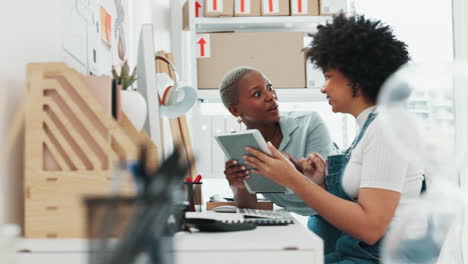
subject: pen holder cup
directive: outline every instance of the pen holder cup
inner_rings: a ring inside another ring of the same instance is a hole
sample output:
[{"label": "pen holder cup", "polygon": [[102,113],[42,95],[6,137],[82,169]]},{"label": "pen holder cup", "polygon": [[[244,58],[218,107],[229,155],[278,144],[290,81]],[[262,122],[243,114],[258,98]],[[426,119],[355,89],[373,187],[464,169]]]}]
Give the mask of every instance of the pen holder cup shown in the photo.
[{"label": "pen holder cup", "polygon": [[[180,220],[176,219],[179,223],[170,224],[167,220],[170,216],[159,215],[166,219],[165,223],[145,221],[144,216],[147,220],[148,212],[157,213],[166,211],[148,210],[163,206],[153,201],[146,203],[138,197],[128,196],[112,197],[85,197],[87,222],[88,242],[88,264],[118,264],[139,263],[143,264],[158,263],[166,264],[173,263],[173,250],[172,235],[179,230]],[[157,236],[152,228],[156,226],[166,225]],[[138,261],[128,261],[131,259],[138,259]],[[141,229],[144,224],[147,228]],[[139,217],[144,213],[143,218]]]},{"label": "pen holder cup", "polygon": [[194,212],[199,211],[201,211],[201,190],[202,182],[184,182],[184,190],[186,195],[185,200],[188,201],[189,207],[188,206],[188,211]]}]

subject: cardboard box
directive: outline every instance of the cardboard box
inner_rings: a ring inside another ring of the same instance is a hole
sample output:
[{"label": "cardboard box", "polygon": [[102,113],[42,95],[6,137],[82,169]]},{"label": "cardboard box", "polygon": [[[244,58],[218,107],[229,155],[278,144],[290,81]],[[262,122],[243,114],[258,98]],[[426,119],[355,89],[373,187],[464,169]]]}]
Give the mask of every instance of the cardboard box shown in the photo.
[{"label": "cardboard box", "polygon": [[238,17],[245,16],[261,16],[261,0],[234,0],[234,16]]},{"label": "cardboard box", "polygon": [[262,0],[261,3],[261,15],[264,16],[288,16],[290,15],[289,0]]},{"label": "cardboard box", "polygon": [[[235,203],[233,202],[207,202],[206,205],[206,210],[211,210],[215,208],[216,207],[227,205],[231,205],[235,206]],[[268,201],[258,201],[257,204],[256,209],[261,210],[273,210],[273,203]]]},{"label": "cardboard box", "polygon": [[215,33],[209,34],[209,39],[205,45],[210,48],[204,52],[210,56],[200,57],[197,59],[198,83],[198,88],[203,89],[218,89],[220,83],[225,74],[237,67],[242,66],[250,66],[255,68],[264,73],[271,81],[274,88],[305,88],[306,86],[304,43],[304,33],[300,32],[233,32],[229,33]]},{"label": "cardboard box", "polygon": [[234,13],[234,0],[205,0],[204,3],[204,13],[205,17],[232,17]]},{"label": "cardboard box", "polygon": [[191,2],[188,0],[184,2],[182,14],[183,16],[183,30],[190,30],[190,15],[189,4],[191,4],[191,7],[193,11],[193,18],[197,18],[204,17],[204,0],[198,0]]},{"label": "cardboard box", "polygon": [[341,12],[346,13],[347,11],[347,0],[320,0],[320,15],[332,15],[337,14]]},{"label": "cardboard box", "polygon": [[319,11],[319,0],[290,0],[291,17],[292,16],[318,16],[320,12]]}]

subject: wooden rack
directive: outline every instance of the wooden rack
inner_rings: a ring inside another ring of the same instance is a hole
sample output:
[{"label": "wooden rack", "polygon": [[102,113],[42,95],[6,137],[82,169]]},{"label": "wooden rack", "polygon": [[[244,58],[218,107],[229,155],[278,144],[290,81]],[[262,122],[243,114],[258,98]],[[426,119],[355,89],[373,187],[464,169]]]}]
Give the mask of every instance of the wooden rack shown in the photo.
[{"label": "wooden rack", "polygon": [[[28,94],[25,109],[25,168],[24,191],[25,196],[24,219],[24,236],[30,238],[69,238],[86,237],[86,222],[83,197],[90,195],[104,195],[109,193],[111,177],[114,166],[121,160],[137,159],[138,145],[143,142],[150,143],[149,137],[135,129],[125,116],[118,123],[96,98],[89,86],[89,79],[62,63],[35,63],[28,65],[27,75],[28,81]],[[135,192],[130,177],[126,177],[123,184],[122,193],[130,195]],[[157,166],[156,147],[152,145],[150,153],[154,166]],[[103,89],[110,89],[110,87],[99,87]]]}]

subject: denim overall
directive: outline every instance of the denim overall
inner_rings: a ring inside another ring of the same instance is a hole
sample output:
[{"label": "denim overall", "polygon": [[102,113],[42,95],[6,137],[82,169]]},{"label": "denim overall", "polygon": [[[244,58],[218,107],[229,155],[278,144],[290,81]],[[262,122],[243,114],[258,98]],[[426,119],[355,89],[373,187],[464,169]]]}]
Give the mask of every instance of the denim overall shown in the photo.
[{"label": "denim overall", "polygon": [[[340,263],[344,264],[349,263],[361,264],[374,263],[379,263],[379,252],[381,240],[371,246],[359,240],[352,237],[341,231],[324,220],[320,215],[309,217],[308,226],[311,230],[323,239],[324,243],[325,263]],[[342,176],[351,155],[351,151],[355,148],[363,136],[367,128],[376,117],[376,113],[370,113],[362,129],[349,148],[342,154],[329,156],[327,160],[328,166],[328,174],[326,178],[326,182],[329,193],[346,200],[355,201],[346,194],[342,187]]]}]

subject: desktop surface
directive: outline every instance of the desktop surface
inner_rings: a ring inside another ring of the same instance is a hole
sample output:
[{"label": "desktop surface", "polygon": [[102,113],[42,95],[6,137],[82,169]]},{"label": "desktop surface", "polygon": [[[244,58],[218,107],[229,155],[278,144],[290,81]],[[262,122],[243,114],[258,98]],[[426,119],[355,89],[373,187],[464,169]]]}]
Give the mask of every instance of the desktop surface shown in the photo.
[{"label": "desktop surface", "polygon": [[[197,251],[212,250],[281,250],[294,248],[296,250],[321,250],[322,241],[317,235],[312,232],[305,229],[302,225],[296,223],[294,224],[279,226],[258,226],[255,230],[232,232],[209,233],[195,232],[191,233],[185,232],[181,232],[175,235],[174,239],[175,245],[175,250],[193,250]],[[207,244],[207,240],[212,242]]]},{"label": "desktop surface", "polygon": [[[282,264],[287,263],[323,263],[323,241],[305,226],[306,217],[291,214],[297,220],[295,224],[276,226],[259,226],[253,230],[245,231],[214,233],[205,233],[197,232],[191,233],[183,232],[177,233],[174,237],[175,264],[213,264],[264,263],[273,264],[278,263]],[[86,264],[88,259],[88,241],[84,239],[19,239],[16,247],[17,251],[17,264],[35,264],[39,263],[56,264]],[[213,179],[205,178],[203,188],[204,200],[208,202],[210,194],[217,193],[224,195],[231,195],[230,190],[225,179]]]},{"label": "desktop surface", "polygon": [[[192,232],[194,233],[183,232],[177,233],[174,237],[175,264],[210,264],[267,263],[272,264],[279,263],[323,263],[323,243],[319,237],[306,229],[303,225],[297,223],[283,226],[258,226],[255,230],[231,232],[211,233]],[[46,263],[51,264],[83,264],[87,263],[87,240],[83,239],[20,239],[17,244],[17,252],[18,264]]]}]

